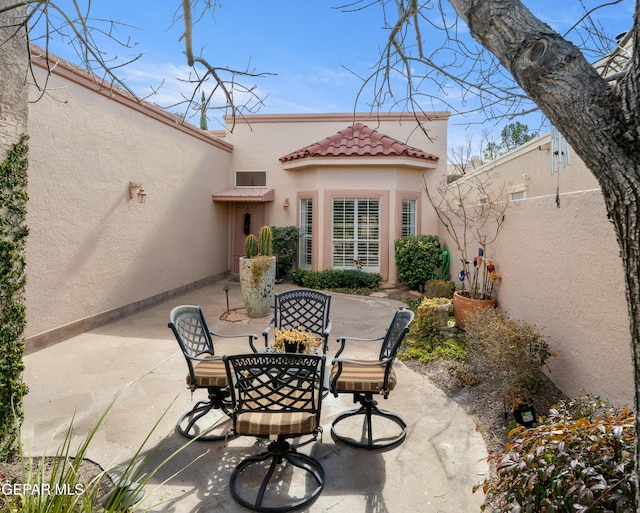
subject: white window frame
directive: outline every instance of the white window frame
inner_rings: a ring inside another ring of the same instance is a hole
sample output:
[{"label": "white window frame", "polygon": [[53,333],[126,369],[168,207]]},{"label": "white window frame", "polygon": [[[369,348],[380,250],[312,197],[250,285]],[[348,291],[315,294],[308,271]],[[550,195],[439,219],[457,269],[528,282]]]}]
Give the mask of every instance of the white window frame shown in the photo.
[{"label": "white window frame", "polygon": [[299,211],[300,215],[299,224],[299,228],[298,267],[306,269],[312,269],[313,234],[313,198],[301,198]]},{"label": "white window frame", "polygon": [[510,200],[515,201],[526,199],[527,195],[527,190],[528,188],[526,184],[522,184],[518,185],[509,187],[508,191]]},{"label": "white window frame", "polygon": [[[371,197],[373,198],[334,198],[332,205],[332,269],[352,269],[357,268],[366,272],[380,272],[380,264],[381,242],[380,238],[381,226],[381,198]],[[370,209],[375,204],[375,210]]]},{"label": "white window frame", "polygon": [[417,200],[413,199],[402,199],[401,224],[401,236],[413,235],[417,235]]}]

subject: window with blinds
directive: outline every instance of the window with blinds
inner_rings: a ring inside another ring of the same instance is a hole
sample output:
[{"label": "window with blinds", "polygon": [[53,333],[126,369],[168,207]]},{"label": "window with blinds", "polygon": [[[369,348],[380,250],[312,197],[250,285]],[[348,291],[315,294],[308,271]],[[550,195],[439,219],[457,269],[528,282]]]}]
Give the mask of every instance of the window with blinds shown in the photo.
[{"label": "window with blinds", "polygon": [[299,250],[299,268],[312,269],[312,247],[313,225],[312,221],[313,207],[313,202],[311,198],[300,199],[300,218],[299,227],[300,231]]},{"label": "window with blinds", "polygon": [[358,267],[367,272],[380,272],[380,200],[376,198],[341,198],[333,200],[332,254],[332,267],[338,269],[351,269]]},{"label": "window with blinds", "polygon": [[416,215],[416,200],[402,200],[402,217],[401,236],[416,235],[417,230]]}]

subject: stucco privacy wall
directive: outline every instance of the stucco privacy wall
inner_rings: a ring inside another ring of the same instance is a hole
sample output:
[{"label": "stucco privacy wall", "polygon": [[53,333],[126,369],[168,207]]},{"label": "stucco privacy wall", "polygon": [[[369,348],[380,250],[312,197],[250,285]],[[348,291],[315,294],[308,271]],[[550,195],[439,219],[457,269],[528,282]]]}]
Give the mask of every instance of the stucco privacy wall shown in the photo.
[{"label": "stucco privacy wall", "polygon": [[551,134],[547,133],[513,150],[501,157],[479,168],[475,173],[482,173],[488,171],[498,175],[508,182],[510,190],[515,191],[523,190],[526,198],[555,194],[557,189],[561,193],[598,188],[598,181],[579,158],[569,150],[568,163],[564,165],[560,164],[556,173],[551,174]]},{"label": "stucco privacy wall", "polygon": [[[86,75],[63,62],[48,81],[49,93],[30,105],[29,117],[30,151],[28,223],[31,229],[27,247],[28,270],[27,299],[27,347],[31,348],[77,329],[87,329],[92,319],[100,319],[123,308],[131,308],[183,286],[222,277],[227,271],[228,226],[225,211],[211,201],[214,184],[227,181],[231,146],[194,128],[178,128],[173,118],[158,109],[138,105],[120,92],[99,94]],[[148,194],[143,205],[129,196],[129,181],[141,182]],[[36,76],[43,84],[44,70],[36,68]]]},{"label": "stucco privacy wall", "polygon": [[[598,188],[579,190],[582,186],[597,185],[595,179],[577,156],[571,155],[571,165],[560,170],[560,177],[550,175],[549,151],[544,151],[545,136],[540,150],[538,140],[522,147],[473,173],[480,174],[487,171],[494,176],[494,186],[500,186],[503,179],[511,183],[525,172],[531,177],[527,194],[535,197],[511,202],[506,214],[506,220],[495,244],[489,247],[488,255],[495,260],[498,273],[503,277],[497,295],[499,305],[507,310],[513,317],[537,326],[548,336],[551,347],[559,355],[550,361],[550,377],[567,395],[576,396],[588,392],[598,394],[620,404],[633,404],[633,375],[623,269],[613,228],[607,218],[602,194]],[[441,228],[440,237],[446,247],[452,250],[451,276],[455,278],[460,270],[459,257],[448,235]],[[554,193],[560,179],[559,206]],[[471,255],[476,254],[476,248],[471,246]]]},{"label": "stucco privacy wall", "polygon": [[588,392],[598,394],[620,404],[632,405],[634,394],[632,361],[623,269],[613,228],[607,217],[601,191],[597,189],[560,195],[561,207],[557,208],[554,195],[514,202],[509,208],[507,218],[496,245],[495,254],[502,280],[497,300],[513,317],[539,326],[549,338],[550,346],[559,354],[550,361],[550,377],[567,395],[576,396]]}]

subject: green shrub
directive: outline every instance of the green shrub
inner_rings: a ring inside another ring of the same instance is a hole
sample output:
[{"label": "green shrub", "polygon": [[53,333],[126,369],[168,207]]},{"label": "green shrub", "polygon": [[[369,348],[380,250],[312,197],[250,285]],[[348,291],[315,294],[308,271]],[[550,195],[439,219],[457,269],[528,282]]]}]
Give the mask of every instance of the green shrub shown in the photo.
[{"label": "green shrub", "polygon": [[501,512],[562,513],[584,513],[635,512],[634,443],[635,438],[634,415],[628,408],[617,409],[596,397],[588,396],[574,401],[561,403],[535,428],[518,427],[510,433],[510,440],[505,453],[495,457],[497,475],[484,481],[473,490],[481,489],[498,504]]},{"label": "green shrub", "polygon": [[427,298],[447,298],[452,299],[455,291],[455,284],[448,280],[431,280],[426,283],[424,287],[423,296]]},{"label": "green shrub", "polygon": [[398,357],[403,360],[416,360],[425,363],[439,359],[463,361],[467,358],[469,350],[464,338],[452,333],[436,333],[426,337],[415,339],[407,339],[405,345],[405,350]]},{"label": "green shrub", "polygon": [[395,241],[395,259],[400,278],[413,289],[417,289],[422,286],[433,277],[435,271],[441,261],[441,251],[439,237],[432,235],[413,235],[403,237]]},{"label": "green shrub", "polygon": [[9,460],[16,452],[20,434],[20,429],[24,416],[22,403],[28,389],[22,378],[24,367],[23,359],[25,343],[24,332],[26,325],[26,316],[25,293],[26,277],[25,246],[29,230],[26,224],[28,148],[26,135],[9,151],[6,159],[0,163],[0,336],[0,460]]},{"label": "green shrub", "polygon": [[292,278],[295,284],[308,288],[315,289],[377,289],[381,281],[381,276],[377,273],[370,273],[354,270],[339,270],[335,269],[320,271],[312,271],[304,269],[296,269],[292,274]]},{"label": "green shrub", "polygon": [[273,252],[277,257],[277,263],[283,265],[283,272],[287,273],[295,266],[297,255],[297,245],[299,237],[299,229],[294,226],[278,227],[272,226],[273,240]]}]

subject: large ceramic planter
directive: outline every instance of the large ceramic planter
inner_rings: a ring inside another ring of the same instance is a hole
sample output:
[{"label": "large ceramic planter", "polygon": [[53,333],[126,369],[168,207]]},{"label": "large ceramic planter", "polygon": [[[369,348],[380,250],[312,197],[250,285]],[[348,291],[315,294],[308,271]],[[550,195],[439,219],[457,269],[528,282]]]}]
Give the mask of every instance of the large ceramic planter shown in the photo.
[{"label": "large ceramic planter", "polygon": [[434,323],[437,330],[442,331],[446,330],[449,328],[448,324],[449,314],[451,307],[451,303],[447,302],[433,307],[435,311],[435,321]]},{"label": "large ceramic planter", "polygon": [[418,307],[416,319],[412,326],[412,333],[417,334],[421,334],[429,332],[434,329],[441,331],[448,330],[448,326],[449,312],[451,311],[452,303],[450,299],[444,298],[424,298]]},{"label": "large ceramic planter", "polygon": [[263,257],[259,256],[251,259],[240,257],[240,276],[241,290],[246,311],[248,316],[252,318],[266,317],[269,313],[273,297],[275,281],[275,257]]},{"label": "large ceramic planter", "polygon": [[465,320],[472,311],[479,308],[494,308],[496,304],[496,300],[494,299],[481,300],[468,297],[462,292],[454,292],[453,300],[454,316],[457,326],[463,329],[465,328]]}]

